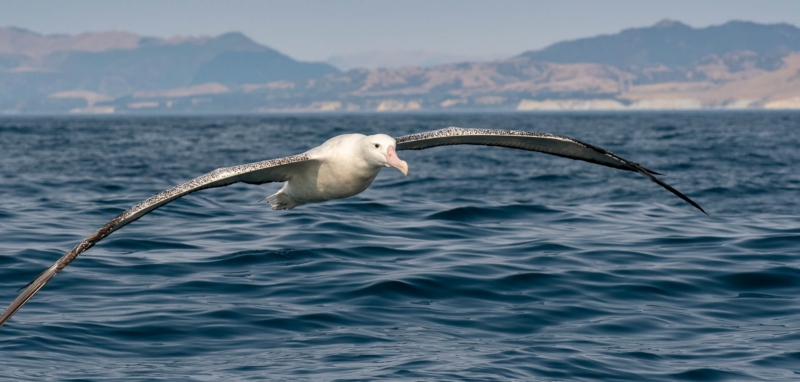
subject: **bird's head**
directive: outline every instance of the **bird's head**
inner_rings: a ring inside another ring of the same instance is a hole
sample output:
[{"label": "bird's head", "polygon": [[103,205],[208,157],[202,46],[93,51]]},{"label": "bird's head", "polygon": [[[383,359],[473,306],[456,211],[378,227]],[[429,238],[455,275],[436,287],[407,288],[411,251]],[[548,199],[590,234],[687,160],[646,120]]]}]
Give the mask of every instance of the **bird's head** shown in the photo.
[{"label": "bird's head", "polygon": [[370,163],[380,167],[393,167],[399,170],[406,176],[408,171],[408,166],[406,162],[399,159],[395,150],[396,144],[395,139],[385,134],[377,134],[365,137],[362,141],[362,148],[365,154],[365,158]]}]

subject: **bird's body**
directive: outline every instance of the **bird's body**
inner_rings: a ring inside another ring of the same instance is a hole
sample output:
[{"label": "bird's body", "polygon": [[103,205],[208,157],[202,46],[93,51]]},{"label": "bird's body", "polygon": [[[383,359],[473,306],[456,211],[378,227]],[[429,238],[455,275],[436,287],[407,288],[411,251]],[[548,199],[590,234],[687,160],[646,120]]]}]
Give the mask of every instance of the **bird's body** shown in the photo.
[{"label": "bird's body", "polygon": [[433,147],[460,144],[504,147],[545,153],[639,173],[702,211],[698,204],[654,176],[659,174],[640,165],[597,147],[566,137],[541,133],[507,130],[467,129],[452,127],[445,129],[404,136],[396,139],[384,134],[371,135],[349,134],[334,137],[317,147],[298,155],[219,169],[176,186],[150,198],[120,214],[77,245],[31,282],[0,316],[0,327],[50,280],[80,255],[117,230],[180,197],[208,188],[221,187],[240,182],[254,184],[284,182],[284,186],[276,193],[267,198],[274,210],[291,209],[304,204],[344,198],[359,194],[370,186],[383,167],[393,167],[407,175],[408,165],[397,157],[396,150],[419,150]]},{"label": "bird's body", "polygon": [[[395,145],[394,139],[386,135],[377,135],[368,137],[361,134],[347,134],[332,138],[321,145],[305,153],[311,159],[300,171],[296,171],[291,178],[287,180],[281,190],[267,198],[273,209],[291,209],[306,203],[315,203],[354,196],[366,190],[372,183],[380,171],[386,164],[376,160],[370,160],[369,151],[383,151]],[[375,144],[380,145],[376,149]]]}]

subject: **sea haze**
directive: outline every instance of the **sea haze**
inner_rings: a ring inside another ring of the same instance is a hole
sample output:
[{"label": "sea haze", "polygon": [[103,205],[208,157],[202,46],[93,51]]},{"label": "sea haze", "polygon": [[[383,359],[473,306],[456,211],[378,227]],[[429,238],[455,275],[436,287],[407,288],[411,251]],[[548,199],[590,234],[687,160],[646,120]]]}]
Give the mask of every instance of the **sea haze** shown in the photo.
[{"label": "sea haze", "polygon": [[353,198],[273,212],[260,200],[281,185],[238,185],[202,191],[177,200],[108,237],[67,267],[0,330],[0,380],[482,380],[789,380],[800,374],[800,134],[800,112],[676,113],[379,115],[107,118],[0,118],[0,302],[3,308],[17,296],[17,291],[73,246],[122,211],[163,190],[214,169],[299,153],[343,132],[386,133],[396,136],[452,126],[512,129],[558,133],[594,144],[664,174],[663,179],[705,207],[708,217],[640,175],[576,161],[510,149],[467,146],[398,153],[411,166],[408,177],[386,168],[370,189]]}]

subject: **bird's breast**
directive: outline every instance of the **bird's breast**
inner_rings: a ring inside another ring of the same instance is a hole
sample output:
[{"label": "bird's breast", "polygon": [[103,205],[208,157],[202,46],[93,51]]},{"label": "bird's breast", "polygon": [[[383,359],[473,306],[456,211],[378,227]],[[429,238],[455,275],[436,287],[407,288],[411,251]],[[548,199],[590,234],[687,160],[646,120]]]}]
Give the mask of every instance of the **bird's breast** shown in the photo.
[{"label": "bird's breast", "polygon": [[298,200],[309,203],[349,197],[359,194],[371,185],[380,169],[354,165],[346,163],[324,163],[318,167],[317,171],[310,171],[296,176],[287,182],[285,192]]}]

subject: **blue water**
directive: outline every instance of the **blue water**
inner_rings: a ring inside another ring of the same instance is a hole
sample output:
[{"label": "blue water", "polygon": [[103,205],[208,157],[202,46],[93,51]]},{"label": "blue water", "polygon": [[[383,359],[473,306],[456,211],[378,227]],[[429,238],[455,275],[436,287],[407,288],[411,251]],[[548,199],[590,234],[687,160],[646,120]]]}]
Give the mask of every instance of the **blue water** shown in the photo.
[{"label": "blue water", "polygon": [[800,380],[800,113],[722,113],[363,115],[335,116],[92,118],[0,118],[0,302],[4,308],[23,286],[74,245],[123,210],[167,188],[216,168],[296,154],[344,132],[406,134],[451,126],[504,128],[559,133],[592,143],[666,174],[663,179],[699,203],[711,216],[704,215],[640,175],[546,155],[499,148],[447,147],[398,154],[411,166],[408,178],[393,169],[384,170],[370,189],[353,198],[274,212],[258,201],[281,185],[236,185],[189,195],[118,231],[72,263],[0,330],[0,379],[15,380],[476,380],[618,381],[641,380]]}]

